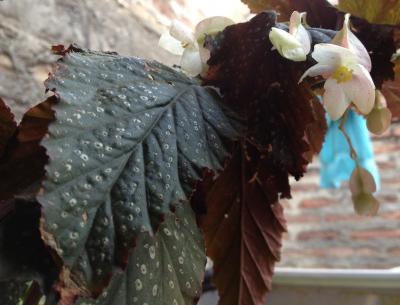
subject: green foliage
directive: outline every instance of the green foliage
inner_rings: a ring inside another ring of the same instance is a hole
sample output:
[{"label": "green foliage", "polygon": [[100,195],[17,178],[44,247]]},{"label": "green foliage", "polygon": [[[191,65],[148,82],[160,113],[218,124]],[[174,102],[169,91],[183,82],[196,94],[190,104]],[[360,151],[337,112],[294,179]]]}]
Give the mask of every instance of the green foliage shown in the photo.
[{"label": "green foliage", "polygon": [[76,305],[131,305],[140,304],[181,305],[192,304],[194,300],[200,297],[204,273],[205,259],[204,247],[200,231],[196,227],[195,216],[188,203],[177,207],[175,214],[167,213],[165,222],[161,224],[160,229],[154,237],[144,233],[139,237],[135,248],[130,256],[127,270],[115,275],[109,286],[97,301],[80,299]]},{"label": "green foliage", "polygon": [[147,233],[154,235],[167,213],[187,200],[190,196],[195,182],[201,178],[203,169],[220,170],[227,155],[229,143],[237,134],[213,89],[200,86],[182,74],[157,63],[110,54],[71,49],[59,63],[59,68],[47,83],[47,87],[55,91],[60,100],[54,107],[57,119],[49,128],[49,136],[43,143],[50,158],[43,193],[39,199],[43,207],[43,225],[44,237],[48,244],[55,249],[70,271],[63,271],[63,289],[82,290],[82,294],[95,294],[101,291],[115,268],[126,266],[128,251],[137,241],[138,236]]}]

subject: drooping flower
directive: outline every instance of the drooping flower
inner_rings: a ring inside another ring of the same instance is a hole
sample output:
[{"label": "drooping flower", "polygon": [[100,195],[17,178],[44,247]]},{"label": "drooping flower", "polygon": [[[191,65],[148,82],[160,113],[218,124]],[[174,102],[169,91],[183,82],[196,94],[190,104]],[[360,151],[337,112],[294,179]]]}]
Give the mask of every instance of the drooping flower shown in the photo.
[{"label": "drooping flower", "polygon": [[349,30],[349,16],[346,15],[345,22],[343,27],[329,44],[325,43],[317,44],[314,48],[312,56],[317,62],[317,64],[308,69],[301,78],[300,82],[307,76],[316,76],[320,75],[326,79],[324,86],[325,91],[323,97],[324,106],[333,120],[338,120],[352,103],[360,113],[366,115],[373,109],[375,98],[375,86],[369,72],[371,69],[371,60],[367,51],[363,45],[353,33]]},{"label": "drooping flower", "polygon": [[206,63],[210,56],[209,50],[203,47],[206,35],[214,35],[221,31],[228,26],[235,23],[227,17],[215,17],[207,18],[197,24],[194,32],[180,21],[174,20],[171,25],[169,31],[162,34],[159,41],[159,46],[173,54],[181,56],[181,60],[180,65],[182,69],[192,76],[198,76],[206,67]]},{"label": "drooping flower", "polygon": [[311,47],[311,41],[310,36],[308,32],[303,25],[306,13],[301,13],[294,11],[291,16],[289,24],[289,32],[282,29],[276,27],[272,27],[269,34],[269,38],[274,47],[279,53],[282,56],[290,60],[297,61],[305,61],[307,55],[310,51]]}]

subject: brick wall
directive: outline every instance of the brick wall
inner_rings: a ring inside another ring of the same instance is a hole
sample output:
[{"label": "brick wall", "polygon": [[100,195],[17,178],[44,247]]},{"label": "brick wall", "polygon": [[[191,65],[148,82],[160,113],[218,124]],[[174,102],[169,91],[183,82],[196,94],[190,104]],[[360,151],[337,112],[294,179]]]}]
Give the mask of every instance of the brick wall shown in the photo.
[{"label": "brick wall", "polygon": [[311,164],[305,177],[299,182],[293,181],[293,199],[284,201],[288,223],[288,232],[285,236],[282,259],[280,266],[291,267],[364,268],[387,268],[400,266],[400,203],[399,199],[400,181],[400,125],[396,124],[383,136],[373,138],[375,155],[382,179],[382,185],[381,190],[377,196],[381,203],[380,211],[376,217],[365,217],[356,215],[353,210],[350,194],[347,186],[337,190],[323,190],[319,188],[319,165],[318,160]]}]

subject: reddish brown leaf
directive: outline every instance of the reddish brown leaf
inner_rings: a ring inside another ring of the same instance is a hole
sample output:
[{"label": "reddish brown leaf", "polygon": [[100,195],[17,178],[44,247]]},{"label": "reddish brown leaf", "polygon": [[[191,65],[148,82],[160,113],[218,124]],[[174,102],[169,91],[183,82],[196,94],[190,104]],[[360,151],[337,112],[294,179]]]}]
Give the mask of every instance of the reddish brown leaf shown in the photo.
[{"label": "reddish brown leaf", "polygon": [[[194,197],[196,206],[201,206],[202,198],[206,203],[206,214],[201,222],[205,235],[208,254],[214,261],[215,271],[214,279],[221,298],[220,305],[264,305],[266,293],[270,288],[274,264],[280,258],[281,236],[285,228],[282,208],[277,201],[281,198],[290,198],[289,174],[300,179],[312,155],[320,151],[326,128],[323,108],[311,91],[307,83],[297,84],[300,76],[310,63],[294,63],[283,58],[275,51],[271,51],[272,46],[268,38],[269,28],[275,25],[276,16],[272,13],[261,13],[248,22],[229,27],[213,41],[209,42],[211,51],[210,68],[205,83],[218,87],[223,95],[224,102],[241,116],[247,127],[242,140],[227,168],[214,183],[207,178],[199,189],[200,195]],[[310,32],[314,43],[330,40],[332,33],[314,29]]]},{"label": "reddish brown leaf", "polygon": [[268,193],[273,179],[268,172],[256,172],[260,177],[254,175],[254,170],[265,168],[266,159],[262,159],[257,150],[253,148],[246,150],[243,144],[236,152],[225,171],[221,174],[207,193],[205,199],[208,210],[206,215],[201,222],[205,237],[207,253],[214,261],[214,281],[218,289],[221,300],[220,305],[231,305],[238,304],[245,305],[264,304],[267,291],[271,289],[271,282],[274,264],[280,259],[281,240],[282,234],[285,230],[285,221],[283,217],[283,210],[276,197]]},{"label": "reddish brown leaf", "polygon": [[1,157],[9,140],[13,135],[17,127],[17,125],[14,119],[14,116],[9,108],[1,98],[0,99],[0,157]]},{"label": "reddish brown leaf", "polygon": [[31,109],[25,114],[14,135],[9,141],[4,154],[0,159],[0,201],[10,199],[18,195],[19,196],[26,194],[35,194],[39,189],[44,173],[44,167],[47,162],[47,158],[44,147],[40,146],[40,142],[47,131],[47,126],[53,119],[53,113],[50,106],[55,102],[56,98],[52,97]]},{"label": "reddish brown leaf", "polygon": [[268,10],[276,10],[279,14],[279,21],[284,22],[288,21],[292,12],[295,10],[302,12],[307,12],[307,23],[316,27],[322,26],[321,27],[334,29],[336,24],[337,9],[332,6],[328,1],[324,0],[242,0],[250,9],[254,13],[259,13]]}]

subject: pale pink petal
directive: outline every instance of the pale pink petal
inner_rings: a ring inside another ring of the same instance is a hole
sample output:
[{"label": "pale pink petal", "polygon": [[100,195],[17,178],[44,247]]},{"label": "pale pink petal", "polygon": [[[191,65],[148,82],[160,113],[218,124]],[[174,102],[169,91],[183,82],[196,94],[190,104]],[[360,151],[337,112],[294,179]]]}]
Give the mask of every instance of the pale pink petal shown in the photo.
[{"label": "pale pink petal", "polygon": [[234,23],[235,22],[228,18],[220,16],[215,16],[217,17],[213,17],[207,18],[198,23],[195,29],[194,35],[196,39],[202,39],[205,34],[212,35],[217,33],[223,30],[228,26],[234,24]]},{"label": "pale pink petal", "polygon": [[375,86],[371,77],[369,73],[364,66],[358,64],[354,68],[353,77],[350,81],[344,82],[342,84],[343,89],[348,99],[355,104],[357,108],[360,112],[364,114],[368,114],[372,109],[374,105],[375,99]]},{"label": "pale pink petal", "polygon": [[295,35],[298,28],[301,24],[302,20],[302,17],[304,13],[302,14],[297,11],[293,11],[293,12],[291,15],[289,23],[289,33],[293,35]]},{"label": "pale pink petal", "polygon": [[349,106],[350,102],[347,98],[344,93],[341,85],[336,82],[336,80],[329,78],[325,83],[324,87],[325,91],[323,95],[323,103],[327,112],[330,116],[333,121],[338,120],[343,114]]},{"label": "pale pink petal", "polygon": [[357,58],[353,52],[343,47],[332,44],[323,43],[315,45],[314,50],[311,56],[319,63],[332,66],[348,65],[352,65],[357,62]]},{"label": "pale pink petal", "polygon": [[311,48],[311,40],[309,32],[305,29],[303,25],[300,25],[297,31],[295,36],[301,44],[304,50],[305,54],[307,54],[310,52]]},{"label": "pale pink petal", "polygon": [[159,42],[159,46],[173,54],[181,56],[183,54],[184,50],[183,46],[182,48],[182,43],[174,38],[168,33],[170,32],[166,32],[161,35]]},{"label": "pale pink petal", "polygon": [[370,56],[364,45],[361,42],[352,32],[349,32],[349,37],[348,35],[350,50],[351,50],[357,55],[359,63],[364,66],[367,70],[367,71],[371,71],[372,65]]},{"label": "pale pink petal", "polygon": [[192,76],[196,76],[200,74],[202,72],[203,66],[198,48],[191,47],[187,47],[184,52],[181,59],[181,64],[180,62],[181,67],[188,75]]},{"label": "pale pink petal", "polygon": [[368,52],[365,47],[362,43],[352,32],[350,28],[350,14],[346,14],[343,26],[341,30],[336,34],[331,43],[347,48],[354,52],[358,59],[358,62],[364,66],[370,72],[372,66],[370,57]]},{"label": "pale pink petal", "polygon": [[181,22],[177,20],[173,20],[169,30],[171,36],[183,43],[186,44],[192,44],[195,42],[195,38],[191,29]]},{"label": "pale pink petal", "polygon": [[309,32],[308,32],[302,24],[302,22],[306,15],[306,13],[300,13],[296,11],[294,11],[291,16],[290,18],[289,27],[289,33],[292,35],[299,41],[303,48],[306,55],[310,52],[311,48],[311,40]]},{"label": "pale pink petal", "polygon": [[300,77],[299,83],[303,81],[305,77],[309,76],[312,77],[320,75],[326,78],[330,77],[330,76],[334,71],[335,69],[336,68],[329,65],[317,64],[305,71],[301,78]]}]

